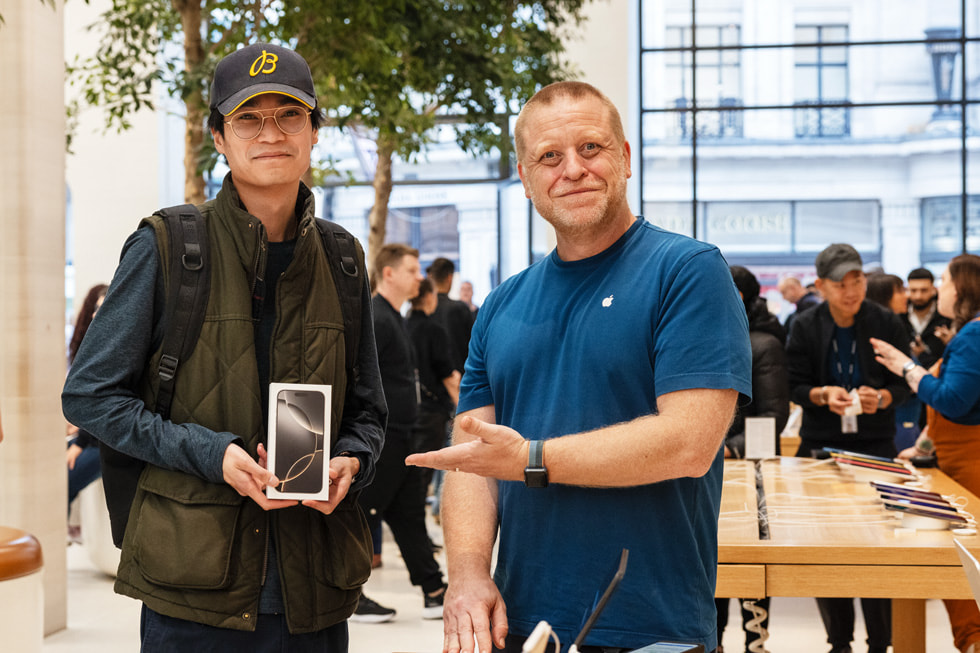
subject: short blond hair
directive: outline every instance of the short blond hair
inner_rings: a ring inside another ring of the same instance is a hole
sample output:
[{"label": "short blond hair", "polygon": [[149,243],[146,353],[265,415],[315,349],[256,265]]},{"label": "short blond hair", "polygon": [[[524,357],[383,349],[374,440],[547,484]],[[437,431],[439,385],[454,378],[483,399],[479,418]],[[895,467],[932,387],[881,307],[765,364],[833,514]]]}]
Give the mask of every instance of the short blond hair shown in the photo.
[{"label": "short blond hair", "polygon": [[529,99],[522,109],[515,123],[514,132],[515,150],[519,161],[523,160],[526,144],[524,140],[524,124],[527,120],[527,116],[536,109],[550,105],[561,99],[579,100],[587,98],[596,98],[608,110],[608,125],[619,143],[625,143],[625,134],[621,117],[616,107],[610,99],[598,89],[590,84],[578,81],[562,81],[545,86]]},{"label": "short blond hair", "polygon": [[390,243],[384,245],[378,252],[374,260],[374,268],[371,272],[370,277],[370,284],[372,291],[376,289],[381,279],[383,271],[385,267],[397,267],[405,256],[412,256],[418,259],[419,255],[418,250],[402,243]]}]

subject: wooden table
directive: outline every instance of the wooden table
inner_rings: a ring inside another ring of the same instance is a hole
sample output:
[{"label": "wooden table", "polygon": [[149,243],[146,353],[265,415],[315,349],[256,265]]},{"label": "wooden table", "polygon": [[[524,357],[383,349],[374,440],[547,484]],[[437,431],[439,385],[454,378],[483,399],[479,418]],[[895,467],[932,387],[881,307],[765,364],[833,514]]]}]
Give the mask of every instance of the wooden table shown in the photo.
[{"label": "wooden table", "polygon": [[[905,528],[894,512],[884,510],[866,479],[857,479],[831,462],[801,458],[779,458],[761,462],[770,540],[760,539],[754,464],[747,461],[726,461],[719,529],[718,597],[757,598],[765,596],[891,598],[893,607],[893,649],[895,653],[925,653],[925,600],[932,598],[973,599],[952,539],[957,537],[976,555],[980,555],[980,536],[954,536],[950,530],[912,530]],[[980,500],[937,469],[920,470],[923,488],[962,498],[965,510],[980,517]]]}]

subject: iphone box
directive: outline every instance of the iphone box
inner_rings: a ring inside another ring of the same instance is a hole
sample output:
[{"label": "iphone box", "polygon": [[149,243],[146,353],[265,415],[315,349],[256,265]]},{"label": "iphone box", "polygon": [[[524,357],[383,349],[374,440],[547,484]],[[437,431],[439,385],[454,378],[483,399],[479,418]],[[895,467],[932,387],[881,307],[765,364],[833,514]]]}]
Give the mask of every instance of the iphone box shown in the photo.
[{"label": "iphone box", "polygon": [[331,386],[325,385],[282,383],[271,383],[269,396],[268,465],[279,480],[279,486],[266,488],[268,498],[306,500],[328,500],[330,480],[328,470],[329,456],[331,448],[330,433]]}]

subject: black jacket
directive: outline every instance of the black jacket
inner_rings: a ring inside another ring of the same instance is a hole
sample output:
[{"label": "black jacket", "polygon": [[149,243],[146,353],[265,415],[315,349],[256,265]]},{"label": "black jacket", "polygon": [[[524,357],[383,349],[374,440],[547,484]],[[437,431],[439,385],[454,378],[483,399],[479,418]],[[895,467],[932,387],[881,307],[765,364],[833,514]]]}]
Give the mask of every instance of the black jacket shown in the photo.
[{"label": "black jacket", "polygon": [[462,301],[450,299],[446,293],[439,293],[437,307],[431,318],[444,329],[448,337],[451,357],[454,368],[462,373],[464,369],[465,361],[468,355],[469,342],[474,319],[473,315],[467,306]]},{"label": "black jacket", "polygon": [[887,408],[858,416],[858,434],[845,434],[841,433],[841,418],[824,406],[818,406],[809,399],[809,392],[814,386],[836,385],[829,372],[829,357],[835,326],[829,307],[825,303],[799,314],[794,321],[787,347],[787,361],[792,401],[803,407],[803,418],[800,433],[802,441],[832,442],[859,450],[861,441],[893,440],[895,433],[894,407],[904,402],[911,393],[904,380],[875,361],[869,338],[874,337],[884,340],[908,355],[909,345],[907,334],[898,316],[884,308],[866,300],[862,304],[855,318],[857,352],[863,384],[878,389],[886,389],[892,394],[892,402]]},{"label": "black jacket", "polygon": [[[928,347],[918,356],[918,362],[927,369],[944,356],[945,344],[934,332],[938,326],[951,326],[951,320],[941,315],[935,310],[921,335],[923,343]],[[915,340],[916,335],[915,330],[907,314],[900,316],[907,331],[910,342]]]},{"label": "black jacket", "polygon": [[775,417],[776,454],[780,454],[779,437],[788,419],[789,411],[789,389],[784,345],[786,338],[785,332],[775,316],[769,313],[765,299],[757,298],[746,307],[748,317],[752,358],[752,400],[749,404],[739,407],[726,437],[726,445],[738,459],[744,457],[745,445],[745,417]]}]

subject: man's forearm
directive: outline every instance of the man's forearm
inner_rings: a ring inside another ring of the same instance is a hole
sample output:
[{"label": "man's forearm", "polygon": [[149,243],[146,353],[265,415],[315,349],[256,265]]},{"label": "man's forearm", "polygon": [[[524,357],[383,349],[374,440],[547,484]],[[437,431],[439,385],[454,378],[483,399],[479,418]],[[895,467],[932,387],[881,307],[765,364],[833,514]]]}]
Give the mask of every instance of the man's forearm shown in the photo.
[{"label": "man's forearm", "polygon": [[472,574],[490,575],[492,552],[497,532],[497,480],[459,472],[448,472],[444,483],[441,514],[446,545],[448,573],[450,578],[458,578]]},{"label": "man's forearm", "polygon": [[[444,482],[441,514],[446,545],[449,578],[470,574],[489,574],[493,547],[497,535],[498,483],[495,479],[460,472],[448,471]],[[492,405],[465,412],[456,418],[456,427],[453,432],[453,443],[458,444],[473,438],[458,428],[460,417],[468,415],[491,423],[495,421],[495,411]]]},{"label": "man's forearm", "polygon": [[[544,451],[544,464],[548,469],[550,482],[593,487],[622,487],[648,484],[674,478],[702,476],[707,472],[716,456],[731,423],[738,394],[733,390],[710,390],[698,389],[672,393],[659,397],[660,413],[590,432],[567,436],[546,441]],[[523,434],[532,438],[534,434]]]}]

